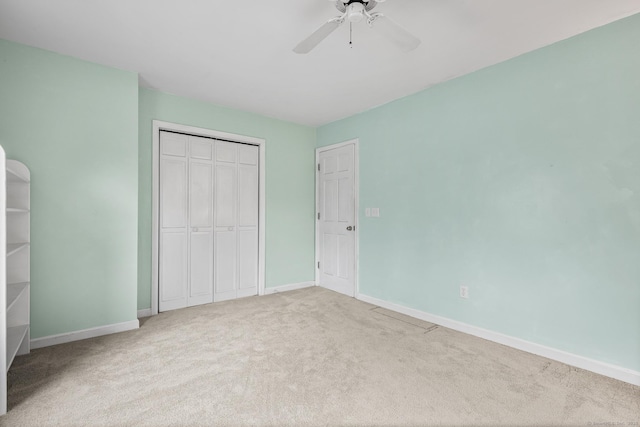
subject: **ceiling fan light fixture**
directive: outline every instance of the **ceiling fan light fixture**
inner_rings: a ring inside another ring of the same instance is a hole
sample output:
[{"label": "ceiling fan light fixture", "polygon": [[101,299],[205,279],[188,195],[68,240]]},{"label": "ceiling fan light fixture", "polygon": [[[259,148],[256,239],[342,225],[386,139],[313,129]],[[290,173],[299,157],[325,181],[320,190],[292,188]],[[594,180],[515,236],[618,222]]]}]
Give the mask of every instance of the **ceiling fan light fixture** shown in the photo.
[{"label": "ceiling fan light fixture", "polygon": [[332,2],[341,14],[327,21],[319,28],[309,36],[298,44],[293,50],[295,53],[302,54],[308,53],[331,34],[341,25],[348,20],[350,24],[359,22],[365,19],[370,27],[374,29],[403,51],[407,52],[417,48],[420,44],[420,40],[406,30],[384,15],[384,14],[372,11],[378,3],[384,2],[386,0],[328,0]]},{"label": "ceiling fan light fixture", "polygon": [[349,21],[353,23],[360,22],[364,18],[365,12],[365,8],[363,4],[359,2],[355,2],[348,5],[347,12],[347,16]]}]

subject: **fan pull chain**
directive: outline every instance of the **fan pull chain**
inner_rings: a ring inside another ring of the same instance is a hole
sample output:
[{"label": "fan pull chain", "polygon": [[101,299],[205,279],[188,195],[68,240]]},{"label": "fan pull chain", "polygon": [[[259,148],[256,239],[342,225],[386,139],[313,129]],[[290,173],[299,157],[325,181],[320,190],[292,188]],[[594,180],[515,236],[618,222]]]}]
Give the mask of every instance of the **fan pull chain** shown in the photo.
[{"label": "fan pull chain", "polygon": [[349,22],[350,30],[350,36],[349,43],[351,49],[353,47],[352,38],[352,22]]}]

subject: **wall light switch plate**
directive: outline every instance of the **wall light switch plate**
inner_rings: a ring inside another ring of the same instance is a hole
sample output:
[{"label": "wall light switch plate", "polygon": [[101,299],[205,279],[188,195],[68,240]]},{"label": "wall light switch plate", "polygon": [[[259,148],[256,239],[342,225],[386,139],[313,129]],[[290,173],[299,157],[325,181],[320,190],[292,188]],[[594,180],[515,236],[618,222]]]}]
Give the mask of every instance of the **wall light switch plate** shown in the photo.
[{"label": "wall light switch plate", "polygon": [[379,217],[380,215],[379,208],[370,208],[372,209],[371,213],[373,217]]},{"label": "wall light switch plate", "polygon": [[371,215],[371,208],[365,208],[365,215],[366,217],[370,217]]}]

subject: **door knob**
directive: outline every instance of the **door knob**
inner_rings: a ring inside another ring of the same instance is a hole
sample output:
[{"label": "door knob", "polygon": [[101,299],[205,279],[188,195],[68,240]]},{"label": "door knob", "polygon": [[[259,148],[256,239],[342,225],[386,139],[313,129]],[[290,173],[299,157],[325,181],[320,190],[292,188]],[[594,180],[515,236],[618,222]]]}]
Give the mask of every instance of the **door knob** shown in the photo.
[{"label": "door knob", "polygon": [[355,227],[349,226],[345,229],[348,231],[351,231],[355,229]]}]

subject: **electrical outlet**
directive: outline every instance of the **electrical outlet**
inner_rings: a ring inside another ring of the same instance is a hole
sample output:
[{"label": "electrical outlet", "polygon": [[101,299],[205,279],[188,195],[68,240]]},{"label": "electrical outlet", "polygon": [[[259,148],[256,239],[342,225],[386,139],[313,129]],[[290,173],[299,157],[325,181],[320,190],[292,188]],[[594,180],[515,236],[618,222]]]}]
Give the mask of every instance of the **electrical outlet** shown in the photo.
[{"label": "electrical outlet", "polygon": [[460,297],[465,299],[469,298],[469,291],[467,286],[460,286]]},{"label": "electrical outlet", "polygon": [[365,215],[366,217],[370,217],[371,215],[371,208],[367,208],[369,207],[365,208]]}]

